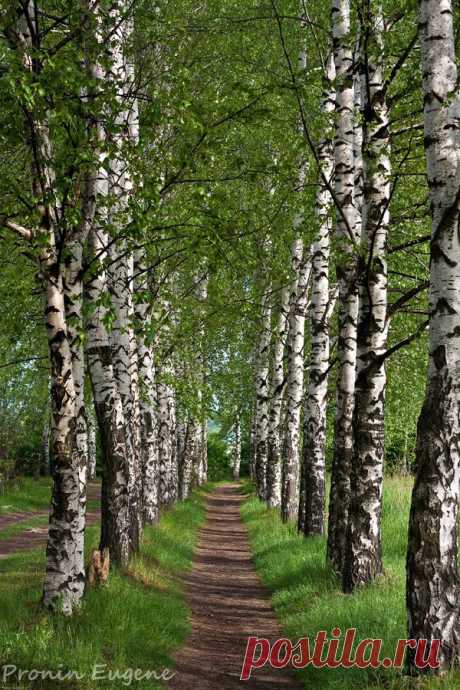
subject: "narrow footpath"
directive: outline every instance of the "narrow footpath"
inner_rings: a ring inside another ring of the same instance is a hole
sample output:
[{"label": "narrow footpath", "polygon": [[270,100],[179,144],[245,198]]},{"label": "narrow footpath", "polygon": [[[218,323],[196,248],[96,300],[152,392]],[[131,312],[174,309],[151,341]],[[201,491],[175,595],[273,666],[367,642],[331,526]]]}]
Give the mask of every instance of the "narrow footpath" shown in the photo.
[{"label": "narrow footpath", "polygon": [[232,690],[236,688],[246,688],[250,690],[274,690],[278,688],[301,690],[301,686],[290,669],[274,670],[269,666],[253,672],[250,680],[243,682],[239,680],[248,637],[255,636],[267,638],[272,642],[283,635],[271,606],[269,595],[259,580],[253,565],[246,527],[240,518],[240,505],[244,499],[237,484],[228,484],[215,490],[207,500],[207,520],[200,533],[192,569],[185,579],[187,602],[191,609],[191,631],[184,645],[175,655],[175,676],[167,685],[168,690]]}]

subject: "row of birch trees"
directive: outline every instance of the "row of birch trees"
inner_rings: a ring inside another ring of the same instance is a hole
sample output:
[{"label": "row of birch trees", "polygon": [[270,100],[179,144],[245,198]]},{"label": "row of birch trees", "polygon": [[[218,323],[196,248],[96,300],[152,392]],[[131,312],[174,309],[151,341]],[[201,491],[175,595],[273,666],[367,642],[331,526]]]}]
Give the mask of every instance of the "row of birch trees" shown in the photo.
[{"label": "row of birch trees", "polygon": [[[83,596],[85,584],[85,518],[89,452],[94,459],[94,440],[90,421],[95,411],[102,457],[101,550],[108,548],[111,561],[123,567],[139,548],[143,527],[156,522],[161,508],[187,497],[192,486],[205,483],[207,476],[206,358],[202,326],[195,336],[195,348],[186,365],[194,371],[188,376],[195,400],[193,414],[178,403],[174,382],[178,362],[170,333],[178,316],[167,296],[179,287],[172,270],[151,270],[147,230],[140,220],[135,194],[143,185],[140,149],[143,79],[149,79],[148,64],[142,76],[135,66],[138,60],[131,3],[84,0],[73,5],[66,22],[61,17],[59,4],[15,1],[2,7],[3,48],[12,99],[12,110],[19,119],[18,135],[27,171],[21,222],[14,207],[3,209],[2,226],[15,234],[29,257],[36,263],[43,302],[50,364],[50,451],[53,469],[53,488],[47,548],[43,600],[46,607],[70,614]],[[205,265],[196,267],[192,287],[193,299],[200,305],[206,300],[207,273]]]},{"label": "row of birch trees", "polygon": [[[260,498],[308,537],[327,533],[327,560],[349,594],[383,573],[380,527],[383,474],[391,456],[410,446],[423,395],[420,378],[429,354],[426,394],[417,430],[416,473],[409,532],[407,602],[410,637],[442,640],[442,666],[457,658],[459,641],[457,547],[458,459],[458,223],[460,198],[457,9],[451,0],[422,0],[418,9],[411,0],[271,0],[262,7],[257,0],[159,3],[142,0],[0,0],[0,220],[1,296],[22,319],[23,332],[15,338],[28,362],[17,365],[11,334],[0,333],[0,356],[10,346],[12,363],[29,383],[45,351],[49,364],[43,389],[51,407],[50,446],[55,471],[44,590],[45,606],[71,613],[83,596],[86,483],[95,448],[91,422],[95,416],[102,477],[101,548],[109,548],[112,561],[124,566],[140,544],[144,525],[156,522],[161,508],[188,497],[191,487],[207,480],[207,418],[217,411],[231,432],[233,475],[238,479],[246,446],[250,442],[250,470]],[[46,316],[33,331],[25,315],[39,301]],[[326,513],[326,459],[330,460],[330,497]],[[33,266],[34,280],[24,278],[25,266]],[[0,361],[2,390],[8,367]],[[13,400],[7,414],[24,408]]]},{"label": "row of birch trees", "polygon": [[[327,528],[327,562],[341,578],[344,593],[351,593],[382,574],[381,516],[385,445],[386,364],[389,357],[429,330],[429,364],[425,399],[418,423],[415,485],[412,496],[407,563],[408,636],[416,639],[441,640],[441,667],[449,667],[459,655],[457,536],[459,473],[459,420],[458,369],[459,306],[460,107],[452,0],[421,1],[418,32],[406,39],[397,55],[391,54],[391,32],[397,32],[397,19],[391,19],[380,0],[352,3],[348,0],[332,0],[330,41],[325,40],[320,61],[323,85],[321,100],[314,103],[302,92],[302,83],[309,80],[309,66],[318,64],[308,33],[315,35],[316,16],[301,2],[303,34],[297,70],[280,9],[273,5],[288,75],[297,100],[305,150],[298,160],[298,188],[317,175],[314,221],[298,215],[293,220],[292,266],[288,285],[275,293],[267,282],[260,292],[259,334],[254,350],[254,401],[251,432],[251,471],[260,498],[279,511],[284,521],[293,520],[305,537],[323,535],[326,529],[326,421],[328,417],[328,380],[334,371],[333,438]],[[401,190],[398,186],[402,163],[421,152],[421,140],[411,138],[406,149],[400,145],[399,134],[423,132],[432,236],[416,235],[399,247],[394,246],[390,213]],[[430,281],[423,280],[396,295],[388,276],[389,255],[430,240]],[[422,87],[420,117],[396,131],[397,98],[393,89],[414,53],[421,62]],[[399,310],[421,298],[428,286],[429,302],[427,314],[405,338],[389,344],[389,328]],[[321,138],[314,141],[310,113],[315,107],[322,112]],[[305,223],[314,223],[315,235],[309,242]]]}]

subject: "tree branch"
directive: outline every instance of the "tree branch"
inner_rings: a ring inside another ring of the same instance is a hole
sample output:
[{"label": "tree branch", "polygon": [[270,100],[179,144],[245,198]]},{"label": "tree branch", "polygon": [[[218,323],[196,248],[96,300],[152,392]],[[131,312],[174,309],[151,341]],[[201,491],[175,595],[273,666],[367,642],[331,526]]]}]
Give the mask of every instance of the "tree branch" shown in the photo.
[{"label": "tree branch", "polygon": [[22,226],[9,219],[4,217],[0,219],[0,223],[5,227],[11,230],[19,235],[25,239],[31,241],[33,237],[33,231]]}]

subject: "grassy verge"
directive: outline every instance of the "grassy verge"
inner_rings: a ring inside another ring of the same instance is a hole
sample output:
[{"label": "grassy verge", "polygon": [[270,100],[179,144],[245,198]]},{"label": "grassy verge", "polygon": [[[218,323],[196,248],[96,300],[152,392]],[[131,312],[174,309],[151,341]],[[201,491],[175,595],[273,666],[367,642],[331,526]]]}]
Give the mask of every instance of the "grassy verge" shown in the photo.
[{"label": "grassy verge", "polygon": [[[293,641],[306,636],[313,642],[317,631],[326,630],[330,633],[334,627],[357,629],[356,639],[375,638],[384,640],[382,655],[393,657],[397,641],[406,637],[406,617],[404,604],[406,544],[411,484],[410,479],[392,478],[386,481],[382,518],[385,575],[374,584],[351,596],[342,594],[339,581],[325,564],[325,538],[315,538],[307,541],[298,535],[294,525],[283,525],[276,511],[268,510],[257,498],[249,497],[242,507],[242,516],[248,527],[256,568],[263,581],[272,593],[273,606],[287,636]],[[316,669],[309,667],[298,672],[306,687],[321,690],[400,690],[411,688],[454,690],[460,688],[460,674],[456,672],[440,679],[410,681],[395,670],[349,669]]]},{"label": "grassy verge", "polygon": [[39,527],[46,527],[48,524],[48,515],[39,515],[29,519],[22,520],[19,522],[4,528],[0,532],[0,542],[9,539],[22,532]]},{"label": "grassy verge", "polygon": [[[17,480],[13,486],[6,491],[0,494],[0,515],[18,511],[24,512],[41,511],[48,513],[50,504],[51,488],[52,482],[50,477],[33,478],[29,477],[22,477]],[[99,507],[99,501],[91,500],[87,500],[87,510],[97,510]]]},{"label": "grassy verge", "polygon": [[51,478],[45,477],[36,479],[28,477],[24,477],[17,480],[13,486],[3,493],[0,493],[0,515],[8,512],[19,511],[27,511],[49,510],[51,487]]},{"label": "grassy verge", "polygon": [[[0,590],[0,668],[8,663],[22,669],[48,670],[78,673],[82,678],[68,680],[24,680],[19,684],[3,685],[0,677],[0,688],[11,687],[32,690],[98,690],[120,690],[127,686],[127,677],[101,680],[91,678],[96,665],[105,665],[105,670],[113,672],[134,669],[149,671],[171,668],[171,652],[183,642],[188,628],[188,611],[184,601],[180,577],[191,565],[197,532],[205,520],[204,491],[196,491],[188,501],[177,505],[163,515],[158,526],[146,528],[141,553],[124,573],[114,569],[110,576],[107,586],[88,592],[81,610],[71,619],[45,615],[37,603],[40,595],[44,563],[43,550],[22,553],[1,561]],[[143,679],[130,685],[137,690],[154,690],[162,686],[154,680]],[[98,528],[94,526],[87,530],[87,552],[97,545]]]}]

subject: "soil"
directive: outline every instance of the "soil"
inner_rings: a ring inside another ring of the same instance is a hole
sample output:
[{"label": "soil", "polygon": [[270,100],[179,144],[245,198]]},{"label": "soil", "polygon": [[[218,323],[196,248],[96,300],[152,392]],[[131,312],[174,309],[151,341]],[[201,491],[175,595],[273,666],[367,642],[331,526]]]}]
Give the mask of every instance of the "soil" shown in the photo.
[{"label": "soil", "polygon": [[249,681],[239,681],[248,637],[253,636],[268,638],[271,642],[283,636],[271,605],[269,595],[256,574],[252,559],[247,530],[240,517],[240,506],[244,498],[239,484],[227,484],[216,489],[207,500],[207,520],[200,532],[192,569],[185,579],[186,596],[191,612],[191,630],[184,645],[175,655],[175,676],[167,685],[167,690],[232,690],[236,688],[246,688],[250,690],[273,690],[280,688],[299,690],[303,687],[289,669],[275,670],[269,666],[253,671]]}]

